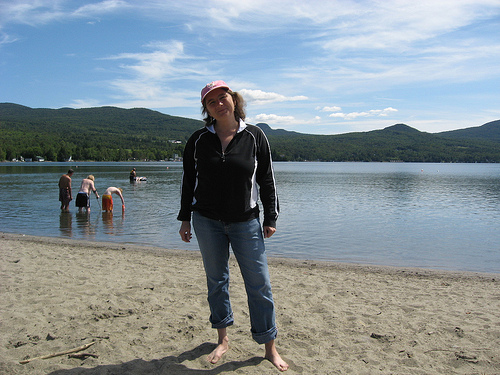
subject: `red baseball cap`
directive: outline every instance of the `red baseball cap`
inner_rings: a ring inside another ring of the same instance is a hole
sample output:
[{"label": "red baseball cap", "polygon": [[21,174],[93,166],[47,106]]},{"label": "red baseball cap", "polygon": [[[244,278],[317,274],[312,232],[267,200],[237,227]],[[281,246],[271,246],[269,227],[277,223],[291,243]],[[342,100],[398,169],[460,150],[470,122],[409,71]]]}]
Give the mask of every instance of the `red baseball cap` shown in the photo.
[{"label": "red baseball cap", "polygon": [[218,88],[223,88],[228,90],[230,89],[229,87],[224,81],[220,80],[216,80],[207,84],[201,91],[201,101],[203,104],[204,99],[208,93]]}]

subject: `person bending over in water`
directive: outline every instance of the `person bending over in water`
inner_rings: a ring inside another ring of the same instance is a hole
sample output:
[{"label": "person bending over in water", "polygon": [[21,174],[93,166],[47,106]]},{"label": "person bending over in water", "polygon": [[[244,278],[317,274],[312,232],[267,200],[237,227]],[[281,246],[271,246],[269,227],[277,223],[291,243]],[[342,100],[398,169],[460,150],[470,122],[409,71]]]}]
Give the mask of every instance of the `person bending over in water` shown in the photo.
[{"label": "person bending over in water", "polygon": [[110,187],[108,187],[104,194],[102,196],[102,210],[108,212],[112,212],[113,210],[113,201],[112,194],[115,194],[119,196],[121,200],[122,204],[122,211],[126,210],[125,209],[125,206],[124,199],[122,194],[123,190],[122,188]]}]

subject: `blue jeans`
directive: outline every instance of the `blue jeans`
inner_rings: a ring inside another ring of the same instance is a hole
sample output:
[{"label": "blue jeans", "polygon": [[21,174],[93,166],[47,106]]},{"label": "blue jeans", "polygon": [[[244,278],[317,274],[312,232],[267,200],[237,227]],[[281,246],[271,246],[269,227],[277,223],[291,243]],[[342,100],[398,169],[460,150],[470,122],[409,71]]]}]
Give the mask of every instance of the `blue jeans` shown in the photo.
[{"label": "blue jeans", "polygon": [[277,332],[273,299],[262,230],[259,219],[255,219],[245,222],[227,223],[207,218],[197,212],[193,212],[193,225],[203,260],[207,279],[208,299],[211,313],[210,320],[213,328],[224,328],[233,324],[233,314],[229,297],[229,244],[238,262],[245,285],[248,301],[253,339],[260,344],[266,343],[276,338]]}]

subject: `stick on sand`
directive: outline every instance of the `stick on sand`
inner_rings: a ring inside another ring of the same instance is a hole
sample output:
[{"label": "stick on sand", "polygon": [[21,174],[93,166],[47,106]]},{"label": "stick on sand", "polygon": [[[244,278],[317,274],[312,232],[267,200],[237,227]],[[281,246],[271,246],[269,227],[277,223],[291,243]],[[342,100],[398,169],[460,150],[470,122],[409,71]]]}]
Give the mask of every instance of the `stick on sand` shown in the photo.
[{"label": "stick on sand", "polygon": [[96,341],[89,343],[76,348],[61,352],[51,354],[32,358],[31,359],[27,359],[19,362],[21,364],[25,364],[38,359],[46,359],[72,353],[78,352],[86,349],[96,343],[94,342]]}]

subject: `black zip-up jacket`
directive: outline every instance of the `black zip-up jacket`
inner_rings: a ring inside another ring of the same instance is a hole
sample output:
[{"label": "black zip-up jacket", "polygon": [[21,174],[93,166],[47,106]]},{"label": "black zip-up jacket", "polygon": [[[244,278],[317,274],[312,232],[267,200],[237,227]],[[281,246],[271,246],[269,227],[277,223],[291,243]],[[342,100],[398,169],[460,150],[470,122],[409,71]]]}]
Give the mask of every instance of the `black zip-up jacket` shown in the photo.
[{"label": "black zip-up jacket", "polygon": [[279,206],[271,157],[270,147],[266,136],[259,127],[241,122],[239,129],[223,153],[221,143],[212,125],[208,126],[197,131],[191,136],[186,145],[183,156],[183,165],[184,169],[181,192],[181,207],[177,219],[183,221],[191,221],[191,211],[196,211],[209,218],[226,222],[241,222],[259,217],[259,207],[257,202],[260,191],[260,199],[263,206],[264,216],[263,226],[275,227],[279,212]]}]

